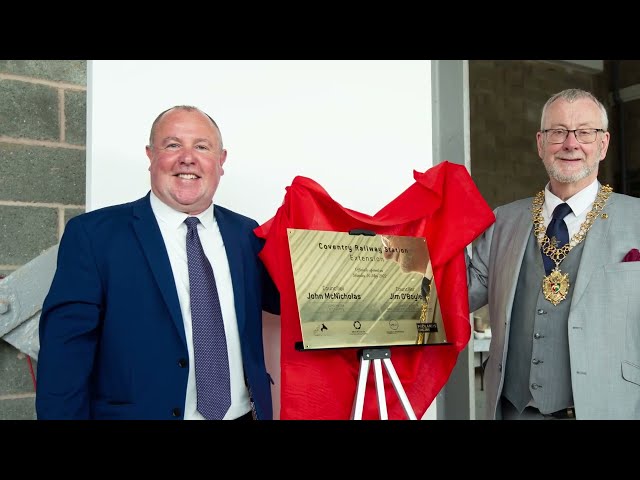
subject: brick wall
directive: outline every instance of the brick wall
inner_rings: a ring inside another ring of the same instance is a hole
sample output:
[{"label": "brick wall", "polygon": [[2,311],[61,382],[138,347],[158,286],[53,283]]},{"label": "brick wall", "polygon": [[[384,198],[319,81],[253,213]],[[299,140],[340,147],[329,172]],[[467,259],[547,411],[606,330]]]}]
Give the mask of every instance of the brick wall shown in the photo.
[{"label": "brick wall", "polygon": [[[471,174],[479,190],[492,208],[520,198],[531,196],[541,190],[549,179],[536,149],[536,133],[540,127],[540,116],[543,105],[552,94],[567,88],[580,88],[591,91],[603,101],[609,97],[604,73],[589,73],[582,69],[543,61],[488,60],[484,61],[474,60],[469,62],[470,132]],[[601,163],[599,179],[605,183],[612,182],[611,164],[616,157],[615,145],[611,145],[607,160]],[[610,117],[610,124],[615,124]]]},{"label": "brick wall", "polygon": [[[85,210],[86,61],[60,61],[0,60],[0,276],[8,275],[58,242],[67,220]],[[0,339],[0,419],[35,419],[34,398],[34,386],[26,356]]]},{"label": "brick wall", "polygon": [[[621,127],[623,131],[623,140],[625,160],[628,178],[629,195],[640,196],[640,156],[634,152],[640,152],[640,137],[637,133],[640,128],[640,98],[624,102],[622,105],[622,121],[620,125],[614,122],[614,129],[617,130]],[[621,90],[631,86],[640,85],[640,61],[636,60],[619,61],[619,87]],[[616,179],[620,176],[621,167],[620,162],[613,162],[613,168],[616,173]],[[612,66],[611,61],[606,64],[605,72],[610,73]],[[617,143],[617,138],[611,141]],[[616,119],[620,118],[616,115]]]}]

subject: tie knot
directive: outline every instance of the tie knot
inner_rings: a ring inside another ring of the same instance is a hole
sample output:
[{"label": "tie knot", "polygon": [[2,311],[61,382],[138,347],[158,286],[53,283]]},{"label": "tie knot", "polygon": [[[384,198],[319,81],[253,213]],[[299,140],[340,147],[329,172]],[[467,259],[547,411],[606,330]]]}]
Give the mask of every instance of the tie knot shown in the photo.
[{"label": "tie knot", "polygon": [[191,230],[198,227],[197,226],[200,222],[198,218],[196,217],[187,217],[184,221],[190,231]]},{"label": "tie knot", "polygon": [[554,210],[552,216],[555,219],[562,219],[570,213],[572,212],[572,210],[570,206],[566,203],[560,203]]}]

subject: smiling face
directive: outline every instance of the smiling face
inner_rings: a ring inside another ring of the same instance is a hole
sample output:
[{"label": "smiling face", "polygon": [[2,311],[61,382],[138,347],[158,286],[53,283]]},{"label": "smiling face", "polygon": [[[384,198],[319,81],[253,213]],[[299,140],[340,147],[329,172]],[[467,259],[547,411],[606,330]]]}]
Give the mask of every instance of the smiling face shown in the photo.
[{"label": "smiling face", "polygon": [[177,108],[168,111],[159,119],[155,127],[151,144],[145,148],[150,162],[151,189],[158,198],[174,209],[192,215],[197,215],[209,207],[224,172],[223,167],[227,154],[223,148],[220,133],[209,117],[197,109],[187,109]]},{"label": "smiling face", "polygon": [[[536,137],[538,153],[543,162],[549,176],[551,191],[561,198],[565,199],[592,183],[597,177],[599,164],[606,156],[610,136],[609,132],[598,132],[595,143],[578,143],[574,133],[570,133],[562,144],[552,144],[547,141],[545,134],[538,132]],[[557,128],[569,130],[585,128],[603,128],[602,119],[602,114],[598,106],[590,98],[580,98],[570,102],[560,98],[548,106],[544,121],[544,129]]]}]

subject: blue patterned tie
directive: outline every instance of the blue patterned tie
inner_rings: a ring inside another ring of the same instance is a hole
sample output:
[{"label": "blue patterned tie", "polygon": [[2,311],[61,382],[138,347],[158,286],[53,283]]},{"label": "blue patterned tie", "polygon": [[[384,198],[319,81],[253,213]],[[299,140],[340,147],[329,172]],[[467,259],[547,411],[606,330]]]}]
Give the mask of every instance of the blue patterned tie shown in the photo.
[{"label": "blue patterned tie", "polygon": [[188,261],[193,342],[197,396],[197,409],[206,419],[215,420],[222,419],[231,405],[230,388],[230,378],[227,349],[223,320],[215,279],[211,266],[204,253],[197,230],[199,221],[198,217],[188,217],[185,221],[187,227],[186,246]]},{"label": "blue patterned tie", "polygon": [[[560,248],[564,245],[569,242],[569,236],[567,226],[563,218],[573,211],[567,203],[561,203],[553,210],[552,219],[547,227],[546,234],[553,244],[553,236],[556,240],[556,247]],[[543,261],[546,273],[548,276],[555,267],[555,263],[551,258],[546,255],[542,254]]]}]

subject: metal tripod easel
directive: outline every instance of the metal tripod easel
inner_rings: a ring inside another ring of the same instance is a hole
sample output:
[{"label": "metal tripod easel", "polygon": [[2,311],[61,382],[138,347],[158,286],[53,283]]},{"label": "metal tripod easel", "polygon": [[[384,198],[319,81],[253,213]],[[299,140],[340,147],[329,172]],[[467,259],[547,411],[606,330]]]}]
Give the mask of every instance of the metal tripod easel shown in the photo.
[{"label": "metal tripod easel", "polygon": [[391,353],[389,348],[371,348],[361,350],[359,353],[361,361],[356,393],[352,413],[352,419],[357,420],[362,420],[365,392],[370,363],[373,361],[377,397],[379,414],[381,420],[388,420],[387,406],[386,401],[382,367],[383,362],[395,390],[401,402],[406,415],[411,420],[417,420],[416,416],[406,394],[394,367],[391,361]]}]

